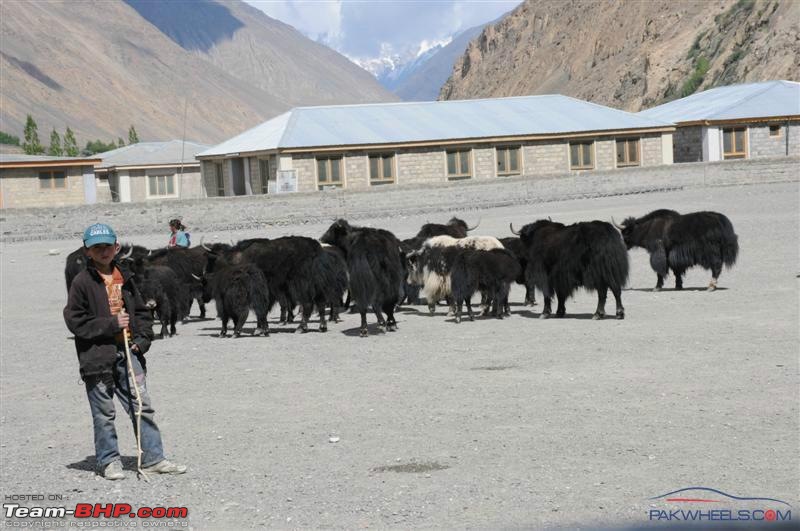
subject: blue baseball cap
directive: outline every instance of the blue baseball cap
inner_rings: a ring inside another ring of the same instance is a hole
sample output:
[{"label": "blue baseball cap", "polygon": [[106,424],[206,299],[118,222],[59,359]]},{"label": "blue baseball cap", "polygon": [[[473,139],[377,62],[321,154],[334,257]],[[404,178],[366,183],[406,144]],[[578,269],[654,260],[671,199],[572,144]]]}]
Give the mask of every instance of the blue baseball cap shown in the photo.
[{"label": "blue baseball cap", "polygon": [[112,244],[116,243],[117,239],[115,232],[110,226],[101,223],[97,223],[88,227],[84,232],[83,238],[84,246],[87,248],[100,244]]}]

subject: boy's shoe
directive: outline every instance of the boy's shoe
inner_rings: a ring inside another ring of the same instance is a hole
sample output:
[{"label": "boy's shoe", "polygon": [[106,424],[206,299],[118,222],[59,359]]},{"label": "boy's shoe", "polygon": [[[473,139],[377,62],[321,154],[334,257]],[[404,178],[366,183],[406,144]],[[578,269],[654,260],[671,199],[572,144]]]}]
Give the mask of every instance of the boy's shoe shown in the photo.
[{"label": "boy's shoe", "polygon": [[125,478],[120,460],[116,460],[111,462],[103,468],[99,475],[108,480],[120,480]]},{"label": "boy's shoe", "polygon": [[163,459],[162,461],[148,467],[143,467],[142,470],[147,473],[168,474],[182,474],[186,472],[188,466],[173,463],[167,459]]}]

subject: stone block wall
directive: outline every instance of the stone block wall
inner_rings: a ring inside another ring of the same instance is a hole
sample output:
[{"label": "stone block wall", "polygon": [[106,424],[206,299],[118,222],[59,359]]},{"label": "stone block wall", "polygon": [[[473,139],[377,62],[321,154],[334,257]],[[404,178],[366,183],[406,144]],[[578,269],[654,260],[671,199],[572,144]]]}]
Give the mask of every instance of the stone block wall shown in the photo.
[{"label": "stone block wall", "polygon": [[699,162],[703,160],[702,141],[702,126],[690,126],[677,128],[673,134],[673,158],[675,163],[694,162]]},{"label": "stone block wall", "polygon": [[542,141],[536,141],[525,144],[522,149],[523,153],[524,171],[524,175],[541,175],[556,174],[569,171],[569,157],[568,146],[565,141],[552,142]]},{"label": "stone block wall", "polygon": [[663,164],[662,141],[661,135],[649,135],[640,137],[640,148],[641,166],[653,166]]},{"label": "stone block wall", "polygon": [[800,122],[790,122],[787,132],[786,122],[773,124],[781,126],[778,136],[770,136],[769,125],[765,124],[763,125],[751,126],[748,129],[749,155],[752,159],[786,156],[787,144],[787,133],[789,142],[789,154],[792,156],[800,155]]},{"label": "stone block wall", "polygon": [[494,146],[488,145],[474,146],[472,151],[473,159],[473,179],[493,179],[496,175],[496,151]]},{"label": "stone block wall", "polygon": [[[80,205],[85,203],[85,196],[83,180],[84,168],[76,166],[60,168],[13,168],[0,170],[0,190],[3,208],[47,207],[51,206],[56,207],[70,205]],[[64,188],[44,189],[40,187],[39,176],[40,171],[58,170],[65,172],[66,183]]]},{"label": "stone block wall", "polygon": [[67,207],[4,209],[1,241],[68,238],[78,238],[87,219],[94,219],[125,227],[125,234],[149,234],[161,231],[171,217],[182,216],[197,239],[200,233],[213,231],[251,229],[263,226],[300,224],[310,221],[327,221],[340,217],[356,220],[371,217],[445,213],[450,216],[454,211],[472,211],[503,206],[572,199],[652,192],[652,191],[776,182],[797,182],[800,178],[800,157],[757,159],[627,168],[574,174],[567,171],[542,177],[515,177],[375,187],[362,190],[338,190],[322,193],[276,194],[198,199],[86,205]]}]

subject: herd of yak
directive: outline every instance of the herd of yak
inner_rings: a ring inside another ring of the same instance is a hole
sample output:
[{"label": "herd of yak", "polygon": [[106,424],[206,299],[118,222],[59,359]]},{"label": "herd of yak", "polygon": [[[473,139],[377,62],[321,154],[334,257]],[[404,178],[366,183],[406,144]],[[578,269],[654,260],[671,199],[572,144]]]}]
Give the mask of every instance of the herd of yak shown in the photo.
[{"label": "herd of yak", "polygon": [[[118,262],[136,273],[142,298],[161,323],[161,336],[175,334],[176,321],[187,318],[193,299],[198,301],[201,318],[206,316],[204,304],[213,298],[222,323],[220,336],[226,337],[231,320],[234,336],[239,336],[251,309],[257,317],[254,335],[269,335],[267,316],[277,302],[281,308],[281,325],[294,320],[294,310],[299,309],[299,331],[306,332],[313,310],[319,311],[320,331],[327,331],[326,319],[339,321],[339,310],[352,304],[361,317],[360,336],[368,336],[366,312],[373,311],[382,330],[396,331],[395,309],[402,304],[419,304],[419,294],[424,296],[432,314],[440,301],[445,300],[459,323],[465,305],[468,317],[473,320],[472,297],[480,293],[483,314],[501,318],[509,313],[509,286],[516,281],[526,287],[525,304],[535,304],[535,289],[543,294],[542,318],[550,317],[552,296],[557,297],[556,317],[564,317],[566,300],[580,287],[597,292],[598,302],[593,318],[603,319],[608,290],[614,295],[618,320],[625,316],[621,293],[629,274],[628,248],[646,248],[657,277],[656,290],[661,289],[670,269],[675,277],[675,289],[682,289],[682,277],[688,268],[698,265],[712,272],[709,289],[714,290],[722,268],[734,266],[738,252],[738,238],[728,217],[716,212],[680,213],[661,209],[640,218],[627,218],[622,224],[592,221],[566,225],[547,219],[527,224],[507,238],[468,235],[476,228],[455,217],[446,224],[425,224],[415,237],[400,241],[392,232],[383,229],[353,226],[343,219],[335,221],[319,240],[298,236],[246,239],[234,244],[202,244],[196,247],[152,250],[127,244],[118,254]],[[68,255],[65,273],[68,291],[74,276],[84,268],[86,259],[82,248]]]}]

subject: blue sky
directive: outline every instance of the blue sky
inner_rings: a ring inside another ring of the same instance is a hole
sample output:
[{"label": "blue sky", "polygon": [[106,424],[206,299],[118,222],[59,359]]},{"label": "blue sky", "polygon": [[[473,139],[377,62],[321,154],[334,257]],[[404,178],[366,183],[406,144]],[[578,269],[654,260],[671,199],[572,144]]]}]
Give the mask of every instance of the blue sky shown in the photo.
[{"label": "blue sky", "polygon": [[270,16],[291,25],[309,37],[327,45],[352,59],[363,61],[391,55],[407,56],[438,43],[449,42],[450,37],[463,30],[494,20],[520,4],[520,0],[471,1],[455,0],[425,1],[360,1],[350,0],[298,1],[276,0],[244,0]]}]

